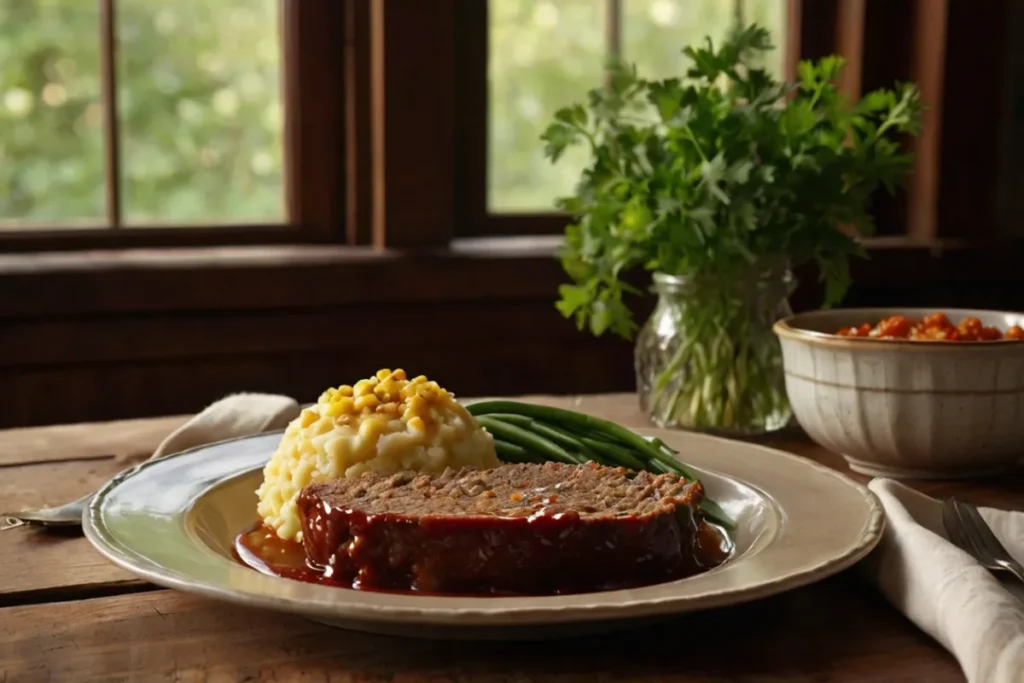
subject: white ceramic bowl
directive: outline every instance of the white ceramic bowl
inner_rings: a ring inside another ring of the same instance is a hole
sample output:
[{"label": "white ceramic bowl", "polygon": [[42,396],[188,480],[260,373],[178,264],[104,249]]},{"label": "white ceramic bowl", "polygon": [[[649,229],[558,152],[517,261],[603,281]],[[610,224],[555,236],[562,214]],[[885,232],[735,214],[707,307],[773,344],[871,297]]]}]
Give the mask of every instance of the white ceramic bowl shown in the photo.
[{"label": "white ceramic bowl", "polygon": [[1024,325],[1024,313],[940,308],[838,309],[803,313],[779,321],[774,328],[782,343],[787,392],[796,418],[809,436],[821,445],[843,455],[853,470],[870,475],[904,478],[954,478],[992,474],[1019,465],[1024,459],[1024,341],[954,342],[929,342],[839,337],[834,331],[897,314],[916,320],[932,312],[945,312],[954,323],[967,316],[978,317],[983,323],[1005,329],[1014,324]]}]

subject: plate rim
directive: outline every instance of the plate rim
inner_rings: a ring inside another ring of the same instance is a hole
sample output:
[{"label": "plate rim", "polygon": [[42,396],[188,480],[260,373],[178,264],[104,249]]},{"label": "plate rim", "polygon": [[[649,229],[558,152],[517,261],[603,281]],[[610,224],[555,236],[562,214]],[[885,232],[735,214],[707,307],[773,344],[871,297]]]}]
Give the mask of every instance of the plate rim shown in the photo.
[{"label": "plate rim", "polygon": [[[325,619],[339,619],[379,623],[400,622],[442,626],[527,626],[531,623],[558,624],[663,616],[693,612],[752,602],[809,585],[842,572],[865,558],[880,543],[886,524],[884,510],[874,493],[861,483],[826,465],[770,446],[699,433],[651,428],[632,429],[639,434],[681,434],[693,439],[757,450],[828,476],[859,493],[868,510],[857,540],[851,539],[842,552],[779,577],[761,580],[742,587],[723,588],[696,595],[679,594],[650,598],[599,600],[623,590],[584,594],[595,599],[592,603],[567,605],[543,604],[567,596],[527,596],[535,605],[510,608],[497,607],[493,602],[518,599],[479,597],[480,607],[398,606],[385,604],[322,602],[299,598],[259,594],[228,586],[214,585],[202,579],[181,579],[161,567],[154,569],[141,565],[113,535],[102,519],[102,504],[117,487],[144,470],[164,462],[228,444],[283,434],[283,429],[216,441],[148,460],[117,474],[99,488],[83,511],[82,528],[91,545],[112,563],[152,584],[229,603]],[[698,469],[756,490],[779,506],[772,492],[757,484],[710,467],[694,466]],[[243,472],[221,478],[203,490],[208,491]],[[424,597],[404,596],[414,601],[432,600]],[[182,507],[182,513],[195,502],[195,497]],[[344,589],[320,587],[332,591]]]}]

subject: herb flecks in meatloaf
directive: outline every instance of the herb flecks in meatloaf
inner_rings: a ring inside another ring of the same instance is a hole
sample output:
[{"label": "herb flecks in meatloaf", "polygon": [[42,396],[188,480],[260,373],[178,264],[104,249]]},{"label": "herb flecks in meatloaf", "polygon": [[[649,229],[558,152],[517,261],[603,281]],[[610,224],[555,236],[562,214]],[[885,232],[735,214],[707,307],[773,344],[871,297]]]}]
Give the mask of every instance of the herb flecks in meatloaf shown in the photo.
[{"label": "herb flecks in meatloaf", "polygon": [[359,588],[483,594],[550,594],[609,590],[673,580],[699,572],[707,565],[698,555],[696,509],[703,493],[699,482],[688,482],[673,474],[634,473],[621,468],[551,463],[506,465],[486,470],[447,471],[435,476],[404,472],[390,476],[370,475],[307,486],[297,500],[303,523],[303,542],[308,561],[333,580]]}]

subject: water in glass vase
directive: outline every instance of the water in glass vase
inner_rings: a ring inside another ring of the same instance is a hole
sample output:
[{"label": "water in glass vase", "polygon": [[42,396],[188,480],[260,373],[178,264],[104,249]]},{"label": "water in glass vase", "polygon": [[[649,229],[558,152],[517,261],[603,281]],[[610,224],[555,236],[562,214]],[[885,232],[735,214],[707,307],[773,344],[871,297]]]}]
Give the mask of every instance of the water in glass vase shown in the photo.
[{"label": "water in glass vase", "polygon": [[739,278],[673,276],[655,272],[652,287],[658,298],[655,310],[638,335],[635,348],[635,365],[640,407],[660,427],[689,429],[738,436],[751,436],[783,429],[792,417],[786,394],[780,345],[771,328],[775,321],[792,313],[788,301],[796,282],[788,268],[753,269],[747,277]]}]

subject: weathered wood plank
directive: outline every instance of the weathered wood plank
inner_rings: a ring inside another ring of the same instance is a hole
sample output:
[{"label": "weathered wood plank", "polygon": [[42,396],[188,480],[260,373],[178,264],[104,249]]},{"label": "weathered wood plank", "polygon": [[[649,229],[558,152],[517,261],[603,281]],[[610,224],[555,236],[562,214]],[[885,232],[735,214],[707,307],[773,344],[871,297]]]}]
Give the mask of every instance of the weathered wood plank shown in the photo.
[{"label": "weathered wood plank", "polygon": [[[0,431],[0,468],[18,464],[113,457],[124,462],[142,457],[152,452],[164,437],[186,421],[187,416],[166,417],[137,420],[121,420],[108,422],[21,428]],[[6,502],[5,494],[0,497],[0,502]],[[8,473],[4,472],[2,476],[5,482]]]},{"label": "weathered wood plank", "polygon": [[[0,532],[0,605],[20,604],[96,594],[117,587],[127,588],[142,583],[108,561],[95,551],[80,532],[43,532],[31,529],[20,528]],[[30,465],[0,469],[0,509],[5,510],[33,506],[57,505],[77,498],[97,488],[127,465],[112,458],[94,461],[67,461],[55,464]]]},{"label": "weathered wood plank", "polygon": [[0,681],[101,680],[108,682],[150,680],[213,681],[306,681],[431,683],[442,681],[589,683],[593,681],[866,681],[963,681],[953,658],[889,607],[865,585],[849,574],[775,598],[608,636],[533,643],[468,643],[409,640],[334,630],[299,618],[217,603],[171,591],[0,609]]}]

